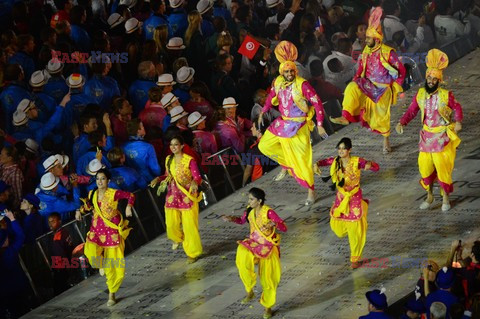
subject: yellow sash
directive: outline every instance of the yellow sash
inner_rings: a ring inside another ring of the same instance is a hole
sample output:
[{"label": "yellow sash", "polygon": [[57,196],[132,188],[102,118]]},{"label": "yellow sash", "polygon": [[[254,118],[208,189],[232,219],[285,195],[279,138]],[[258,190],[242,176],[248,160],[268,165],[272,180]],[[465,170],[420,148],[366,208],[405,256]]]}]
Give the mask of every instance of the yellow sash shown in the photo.
[{"label": "yellow sash", "polygon": [[[124,220],[122,215],[123,214],[119,213],[120,217],[120,221],[118,225],[115,224],[103,216],[103,212],[102,211],[98,205],[97,194],[98,194],[98,190],[94,192],[92,202],[93,200],[93,204],[95,211],[96,214],[101,217],[105,225],[113,229],[116,229],[124,240],[128,237],[129,233],[133,229],[128,227],[129,222],[128,220]],[[113,198],[104,198],[107,205],[109,204],[107,204],[109,200],[113,200]]]},{"label": "yellow sash", "polygon": [[[249,218],[250,225],[253,225],[253,228],[260,234],[269,242],[276,246],[278,246],[280,242],[280,238],[281,238],[280,234],[276,234],[276,227],[274,227],[271,234],[267,236],[266,234],[262,232],[256,222],[255,210],[253,208],[248,218]],[[271,208],[267,205],[263,205],[259,213],[260,213],[262,222],[264,224],[268,223],[268,212]]]},{"label": "yellow sash", "polygon": [[303,82],[307,81],[306,80],[298,76],[291,82],[286,81],[283,75],[279,75],[274,82],[274,87],[277,94],[272,100],[272,105],[279,105],[278,93],[280,89],[284,89],[291,85],[292,87],[292,97],[294,102],[297,107],[305,113],[308,113],[309,107],[307,101],[303,95],[302,88]]},{"label": "yellow sash", "polygon": [[444,126],[430,127],[425,124],[423,126],[423,130],[424,130],[431,133],[441,133],[446,132],[450,140],[453,144],[456,149],[461,142],[461,141],[454,129],[456,123],[452,123]]},{"label": "yellow sash", "polygon": [[[350,215],[349,214],[349,207],[350,199],[360,190],[360,186],[358,185],[350,191],[345,191],[344,188],[337,185],[337,190],[344,196],[338,207],[334,209],[333,213],[333,217],[340,217],[341,213],[342,213],[346,216]],[[335,159],[330,168],[330,173],[333,183],[337,184],[344,176],[338,176],[339,169],[338,164]],[[358,175],[359,173],[358,167],[359,157],[355,156],[351,156],[349,165],[351,165],[355,172],[355,175]]]},{"label": "yellow sash", "polygon": [[315,113],[315,111],[313,107],[312,107],[308,110],[307,115],[308,116],[300,117],[286,117],[282,116],[282,119],[285,120],[297,122],[301,122],[305,121],[307,122],[307,126],[310,132],[311,131],[314,129],[315,125],[312,119]]},{"label": "yellow sash", "polygon": [[[171,168],[170,169],[170,173],[177,186],[182,192],[187,197],[194,202],[199,203],[202,199],[202,192],[199,191],[196,197],[184,188],[177,180],[175,175],[176,173],[176,164],[174,159],[173,159],[170,164]],[[193,158],[185,154],[183,154],[182,162],[184,162],[184,158],[187,165],[186,169],[189,169],[189,164],[191,160],[195,160]],[[175,155],[171,155],[169,156],[173,156]],[[193,175],[192,178],[193,180]]]}]

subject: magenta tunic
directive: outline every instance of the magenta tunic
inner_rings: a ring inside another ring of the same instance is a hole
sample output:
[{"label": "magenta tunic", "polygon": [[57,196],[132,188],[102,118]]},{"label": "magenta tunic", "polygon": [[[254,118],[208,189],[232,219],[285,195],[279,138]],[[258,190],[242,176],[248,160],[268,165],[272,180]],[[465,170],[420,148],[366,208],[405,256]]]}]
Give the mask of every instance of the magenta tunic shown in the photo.
[{"label": "magenta tunic", "polygon": [[215,129],[218,133],[220,137],[221,143],[221,148],[232,147],[238,153],[242,153],[245,148],[245,136],[239,133],[236,128],[225,121],[219,121],[217,124]]},{"label": "magenta tunic", "polygon": [[151,128],[155,126],[162,128],[163,120],[167,113],[160,103],[148,103],[151,101],[148,101],[145,107],[138,116],[147,129]]},{"label": "magenta tunic", "polygon": [[406,71],[403,65],[399,60],[394,51],[389,52],[388,64],[397,70],[399,74],[391,74],[383,65],[380,57],[381,47],[380,49],[368,55],[366,59],[366,65],[365,76],[361,77],[364,67],[362,57],[359,58],[358,67],[357,71],[353,79],[353,81],[357,83],[361,91],[373,101],[377,103],[389,86],[396,82],[401,86],[405,77]]},{"label": "magenta tunic", "polygon": [[[295,105],[292,95],[292,86],[290,85],[276,93],[274,87],[271,88],[262,111],[264,113],[268,112],[272,107],[272,99],[277,95],[279,102],[279,111],[281,116],[274,120],[272,124],[269,126],[268,130],[275,135],[281,137],[293,137],[297,132],[306,122],[305,120],[299,122],[290,120],[286,120],[283,118],[302,118],[308,115]],[[324,116],[324,114],[322,102],[311,85],[306,80],[302,85],[302,93],[305,98],[315,109],[317,121],[318,125],[322,125]]]},{"label": "magenta tunic", "polygon": [[[180,165],[175,165],[174,158],[170,166],[170,171],[175,177],[178,182],[188,191],[192,180],[194,180],[199,186],[202,180],[197,164],[191,156],[184,154],[183,155]],[[168,186],[165,205],[166,208],[175,209],[191,209],[194,203],[179,189],[173,180]],[[168,156],[165,164],[168,165]]]},{"label": "magenta tunic", "polygon": [[210,132],[201,130],[195,130],[193,131],[194,137],[194,147],[198,154],[206,153],[213,154],[217,152],[218,148],[216,140],[214,134]]},{"label": "magenta tunic", "polygon": [[[428,132],[422,129],[420,132],[419,148],[420,152],[426,152],[430,153],[441,152],[450,140],[446,132],[447,131],[436,133]],[[438,102],[439,96],[437,91],[427,99],[425,103],[424,117],[423,124],[424,124],[431,128],[440,126],[444,126],[448,124],[441,116],[438,110]],[[408,124],[417,114],[420,109],[417,100],[417,95],[415,95],[410,106],[400,120],[400,124],[404,126]],[[455,121],[460,123],[463,119],[463,112],[460,104],[455,99],[452,92],[448,92],[448,106],[455,112]]]},{"label": "magenta tunic", "polygon": [[[112,229],[106,225],[98,214],[94,213],[94,217],[92,221],[92,224],[88,233],[88,240],[102,247],[117,247],[120,243],[120,236],[117,229]],[[107,192],[114,192],[113,203],[110,203],[110,207],[116,207],[110,212],[104,212],[102,209],[102,202],[98,202],[98,205],[104,214],[104,217],[116,225],[118,225],[121,219],[120,214],[121,214],[116,208],[117,202],[121,199],[127,199],[129,205],[133,205],[135,201],[135,196],[131,193],[120,190],[115,190],[108,188]],[[106,193],[102,201],[109,201],[107,194]]]},{"label": "magenta tunic", "polygon": [[[361,218],[363,214],[362,205],[362,200],[369,202],[365,199],[363,199],[362,191],[360,188],[357,193],[352,196],[349,203],[349,213],[350,214],[346,215],[342,213],[339,218],[343,220],[352,221],[357,220]],[[345,183],[343,187],[344,191],[350,192],[359,185],[360,181],[360,175],[357,177],[355,169],[352,169],[351,165],[352,161],[350,161],[349,165],[345,168],[343,172],[345,176]],[[331,210],[332,211],[339,207],[344,197],[344,196],[341,192],[337,191],[335,199],[333,206]],[[335,159],[336,158],[332,157],[327,159],[321,160],[317,162],[317,166],[331,166]],[[359,157],[357,169],[364,169],[367,162],[365,159]],[[370,170],[375,172],[379,170],[379,165],[372,161]]]}]

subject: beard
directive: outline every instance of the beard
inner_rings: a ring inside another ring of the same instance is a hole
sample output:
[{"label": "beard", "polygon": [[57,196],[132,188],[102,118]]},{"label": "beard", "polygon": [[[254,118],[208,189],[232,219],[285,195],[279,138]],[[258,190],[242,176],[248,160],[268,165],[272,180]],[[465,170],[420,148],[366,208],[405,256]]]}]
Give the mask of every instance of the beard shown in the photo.
[{"label": "beard", "polygon": [[426,90],[428,94],[432,94],[433,93],[438,89],[439,83],[438,83],[434,86],[431,88],[429,86],[426,80],[425,82],[425,90]]}]

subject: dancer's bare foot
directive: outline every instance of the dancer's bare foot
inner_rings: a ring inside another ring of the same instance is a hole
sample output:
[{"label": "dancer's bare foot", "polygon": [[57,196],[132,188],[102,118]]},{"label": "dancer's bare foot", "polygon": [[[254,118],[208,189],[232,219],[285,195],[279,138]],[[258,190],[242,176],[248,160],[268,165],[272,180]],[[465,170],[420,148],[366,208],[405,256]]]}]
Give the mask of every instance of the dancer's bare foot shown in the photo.
[{"label": "dancer's bare foot", "polygon": [[442,208],[441,208],[443,212],[450,210],[451,206],[449,200],[449,196],[444,191],[443,195],[443,199]]},{"label": "dancer's bare foot", "polygon": [[427,192],[427,197],[425,201],[423,202],[422,203],[419,208],[423,210],[429,209],[432,204],[433,204],[434,200],[433,193],[430,191]]},{"label": "dancer's bare foot", "polygon": [[280,173],[275,176],[274,181],[279,181],[283,179],[287,174],[287,170],[286,169],[282,169]]},{"label": "dancer's bare foot", "polygon": [[265,308],[264,314],[263,315],[263,319],[270,319],[273,315],[272,309],[270,308]]},{"label": "dancer's bare foot", "polygon": [[109,293],[109,299],[107,303],[107,306],[112,306],[116,304],[116,302],[115,293]]},{"label": "dancer's bare foot", "polygon": [[241,301],[242,304],[246,304],[250,302],[255,296],[253,291],[249,291],[251,292],[248,292],[246,297]]},{"label": "dancer's bare foot", "polygon": [[341,117],[333,118],[334,117],[329,117],[330,121],[335,124],[344,125],[348,125],[349,123],[349,121],[342,116]]},{"label": "dancer's bare foot", "polygon": [[389,140],[389,137],[384,137],[383,146],[383,154],[387,154],[391,152],[392,151]]},{"label": "dancer's bare foot", "polygon": [[171,249],[173,250],[177,250],[180,244],[181,243],[175,242],[173,242]]},{"label": "dancer's bare foot", "polygon": [[316,197],[315,191],[311,189],[309,189],[307,199],[305,203],[305,206],[309,206],[314,204],[316,199],[315,197]]}]

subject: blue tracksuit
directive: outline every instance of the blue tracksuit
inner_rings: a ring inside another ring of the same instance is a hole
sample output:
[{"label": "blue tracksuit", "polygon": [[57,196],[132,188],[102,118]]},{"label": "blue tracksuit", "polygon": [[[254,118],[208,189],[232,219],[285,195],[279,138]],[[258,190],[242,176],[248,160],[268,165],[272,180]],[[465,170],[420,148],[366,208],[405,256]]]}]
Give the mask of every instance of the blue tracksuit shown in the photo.
[{"label": "blue tracksuit", "polygon": [[64,115],[64,121],[63,121],[65,129],[70,130],[71,127],[75,120],[79,119],[82,113],[88,104],[97,104],[96,100],[92,97],[86,94],[80,90],[72,90],[71,95],[71,99],[66,105]]},{"label": "blue tracksuit", "polygon": [[128,166],[134,168],[138,172],[144,177],[146,181],[150,181],[154,178],[160,175],[160,167],[156,155],[154,148],[152,145],[140,139],[136,139],[135,137],[130,137],[129,141],[123,145],[123,149],[126,157],[126,161]]},{"label": "blue tracksuit", "polygon": [[[96,146],[95,148],[91,148],[84,154],[79,158],[76,164],[76,173],[79,175],[86,175],[88,176],[86,169],[91,161],[96,158]],[[107,150],[102,150],[103,157],[101,163],[110,169],[111,165],[107,158]]]},{"label": "blue tracksuit", "polygon": [[35,195],[40,199],[40,207],[39,212],[42,216],[47,223],[48,221],[48,217],[50,213],[57,212],[62,216],[62,222],[67,222],[70,218],[70,212],[73,212],[81,206],[80,197],[80,193],[78,187],[73,189],[73,201],[68,201],[57,196],[56,192],[42,190]]},{"label": "blue tracksuit", "polygon": [[167,25],[168,27],[168,37],[171,38],[173,33],[168,21],[168,17],[164,15],[161,15],[151,14],[151,16],[144,21],[143,28],[144,33],[146,41],[147,40],[152,40],[153,38],[155,28],[160,25]]},{"label": "blue tracksuit", "polygon": [[27,99],[34,100],[34,95],[29,91],[24,83],[15,81],[12,81],[3,91],[0,95],[0,101],[2,109],[2,113],[5,118],[3,118],[5,127],[7,133],[11,134],[14,127],[12,123],[13,114],[16,110],[18,105],[23,99]]},{"label": "blue tracksuit", "polygon": [[187,13],[186,13],[184,9],[182,9],[176,8],[178,9],[173,9],[172,13],[168,16],[168,22],[171,28],[173,33],[173,37],[179,37],[183,38],[185,32],[188,27]]},{"label": "blue tracksuit", "polygon": [[117,81],[113,78],[109,76],[94,75],[91,79],[87,81],[84,87],[84,92],[95,99],[97,104],[98,104],[105,110],[110,107],[114,96],[120,96],[120,90]]},{"label": "blue tracksuit", "polygon": [[81,52],[87,52],[90,50],[91,46],[91,41],[90,37],[86,31],[85,29],[78,25],[72,24],[71,27],[71,32],[70,36],[78,50]]},{"label": "blue tracksuit", "polygon": [[185,86],[186,85],[179,85],[172,93],[177,97],[182,105],[186,105],[184,104],[191,99],[191,97],[188,90]]},{"label": "blue tracksuit", "polygon": [[140,189],[144,189],[148,186],[146,180],[134,169],[130,167],[122,166],[118,166],[120,167],[115,167],[110,169],[112,176],[112,180],[118,185],[119,189],[130,192],[134,192]]},{"label": "blue tracksuit", "polygon": [[48,81],[44,87],[42,92],[54,98],[57,104],[59,104],[63,98],[68,92],[69,91],[69,87],[67,85],[63,76],[52,76]]},{"label": "blue tracksuit", "polygon": [[22,67],[24,72],[25,78],[25,79],[29,80],[31,76],[35,71],[35,64],[33,59],[32,56],[23,51],[19,51],[12,56],[8,59],[8,64],[20,64]]},{"label": "blue tracksuit", "polygon": [[130,86],[128,92],[129,101],[130,101],[133,107],[133,111],[135,116],[137,116],[144,109],[145,105],[148,100],[148,90],[157,85],[152,81],[147,80],[137,79]]},{"label": "blue tracksuit", "polygon": [[52,116],[47,123],[43,124],[35,121],[29,121],[26,125],[16,128],[16,131],[12,135],[15,139],[20,140],[25,140],[28,138],[34,139],[40,146],[45,137],[61,124],[64,108],[60,106],[57,106],[55,112]]}]

